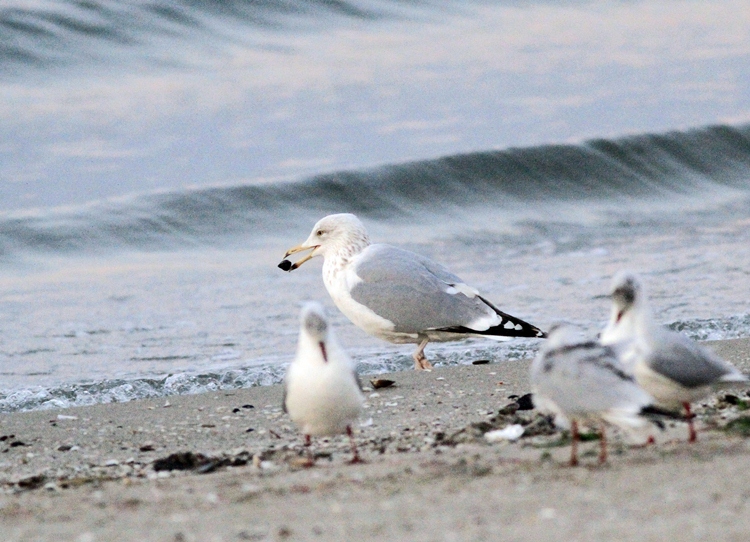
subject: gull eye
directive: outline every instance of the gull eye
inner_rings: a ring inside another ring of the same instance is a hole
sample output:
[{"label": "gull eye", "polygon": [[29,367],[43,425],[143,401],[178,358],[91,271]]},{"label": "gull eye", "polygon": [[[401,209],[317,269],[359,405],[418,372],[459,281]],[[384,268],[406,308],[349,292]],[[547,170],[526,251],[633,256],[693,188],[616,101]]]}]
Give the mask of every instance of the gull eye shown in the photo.
[{"label": "gull eye", "polygon": [[324,230],[320,229],[318,231],[317,229],[316,235],[319,237],[323,235],[325,233]]}]

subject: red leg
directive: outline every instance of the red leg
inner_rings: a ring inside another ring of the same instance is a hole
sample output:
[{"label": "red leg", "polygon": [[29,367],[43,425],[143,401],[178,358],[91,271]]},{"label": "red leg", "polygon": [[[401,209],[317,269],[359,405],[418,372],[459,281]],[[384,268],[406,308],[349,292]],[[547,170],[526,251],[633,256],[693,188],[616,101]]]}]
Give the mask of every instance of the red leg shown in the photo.
[{"label": "red leg", "polygon": [[693,420],[694,416],[691,411],[690,404],[691,403],[686,402],[682,403],[686,413],[686,418],[688,422],[689,434],[689,442],[693,443],[697,441],[697,433],[694,426]]},{"label": "red leg", "polygon": [[571,424],[571,436],[572,440],[571,447],[571,453],[570,466],[578,466],[577,449],[579,435],[577,421],[572,419]]},{"label": "red leg", "polygon": [[313,466],[315,462],[315,458],[311,446],[311,436],[307,434],[304,435],[305,439],[304,444],[307,454],[308,458],[308,462],[305,466],[309,467]]},{"label": "red leg", "polygon": [[364,462],[360,457],[358,453],[351,426],[347,426],[346,431],[350,439],[350,443],[353,456],[349,464],[363,463]]},{"label": "red leg", "polygon": [[600,446],[599,463],[604,464],[607,460],[607,444],[605,426],[603,422],[600,425]]}]

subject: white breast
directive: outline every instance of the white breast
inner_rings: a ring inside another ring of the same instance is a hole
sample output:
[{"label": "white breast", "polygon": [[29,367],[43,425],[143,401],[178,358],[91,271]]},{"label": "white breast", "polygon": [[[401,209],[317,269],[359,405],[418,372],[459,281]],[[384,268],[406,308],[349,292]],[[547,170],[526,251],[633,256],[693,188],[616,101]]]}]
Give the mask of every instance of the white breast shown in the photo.
[{"label": "white breast", "polygon": [[645,361],[640,360],[635,366],[634,375],[638,384],[656,400],[661,405],[665,407],[679,409],[685,401],[691,403],[703,398],[710,393],[710,387],[706,386],[702,386],[694,388],[687,388],[668,378],[658,373],[649,367]]},{"label": "white breast", "polygon": [[286,407],[291,419],[300,429],[303,434],[318,436],[341,434],[345,432],[347,427],[354,423],[358,417],[362,408],[363,396],[349,368],[328,364],[314,365],[293,363],[288,372],[286,384],[287,388]]}]

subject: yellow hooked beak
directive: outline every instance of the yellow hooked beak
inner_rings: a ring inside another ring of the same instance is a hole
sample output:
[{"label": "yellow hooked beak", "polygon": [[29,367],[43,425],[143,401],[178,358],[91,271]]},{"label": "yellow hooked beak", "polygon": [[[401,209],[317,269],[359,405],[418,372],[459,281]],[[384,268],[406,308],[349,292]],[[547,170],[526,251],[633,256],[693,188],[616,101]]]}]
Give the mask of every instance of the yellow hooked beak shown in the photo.
[{"label": "yellow hooked beak", "polygon": [[[315,256],[314,251],[321,245],[306,246],[302,244],[288,250],[285,254],[284,259],[279,265],[280,268],[287,271],[293,271]],[[293,264],[286,260],[291,254],[307,251],[310,250],[310,253],[300,260]]]}]

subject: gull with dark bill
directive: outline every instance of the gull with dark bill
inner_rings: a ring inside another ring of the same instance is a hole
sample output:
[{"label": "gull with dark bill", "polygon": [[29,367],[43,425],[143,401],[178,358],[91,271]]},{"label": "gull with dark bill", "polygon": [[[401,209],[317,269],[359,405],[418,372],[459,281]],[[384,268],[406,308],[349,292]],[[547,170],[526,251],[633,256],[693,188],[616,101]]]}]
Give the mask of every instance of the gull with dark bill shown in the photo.
[{"label": "gull with dark bill", "polygon": [[621,344],[627,347],[624,357],[628,370],[632,372],[640,386],[653,396],[661,406],[678,410],[684,407],[689,429],[689,443],[697,440],[690,404],[707,396],[714,390],[724,386],[748,384],[748,377],[731,364],[719,358],[708,349],[699,345],[685,336],[657,324],[652,318],[643,284],[636,274],[622,271],[614,277],[611,288],[612,306],[610,320],[601,335],[601,341],[606,344]]},{"label": "gull with dark bill", "polygon": [[582,340],[571,327],[561,326],[552,329],[547,340],[531,365],[532,397],[536,407],[555,415],[555,424],[564,429],[570,429],[572,441],[570,465],[578,465],[577,450],[579,435],[579,422],[600,425],[600,447],[599,462],[604,463],[607,458],[607,445],[604,422],[617,426],[632,436],[642,433],[643,438],[653,426],[645,415],[652,411],[653,398],[638,386],[634,378],[626,372],[618,359],[618,353],[614,348],[602,345],[596,341]]},{"label": "gull with dark bill", "polygon": [[278,267],[292,272],[314,256],[324,257],[322,273],[325,286],[336,305],[353,323],[371,335],[395,343],[414,343],[419,345],[413,355],[416,370],[432,368],[423,351],[429,341],[451,341],[473,336],[482,336],[500,340],[508,340],[515,337],[546,337],[545,333],[535,326],[502,311],[441,265],[415,253],[385,244],[372,244],[362,223],[354,214],[336,214],[320,219],[305,242],[287,251],[285,258],[295,253],[310,251],[305,257],[293,264],[285,259]]},{"label": "gull with dark bill", "polygon": [[296,356],[288,369],[284,383],[283,408],[304,435],[308,456],[308,465],[313,466],[314,457],[310,449],[312,436],[324,436],[344,434],[349,436],[353,455],[352,464],[360,461],[353,435],[352,426],[360,415],[364,400],[353,362],[339,345],[326,319],[322,305],[310,302],[301,310],[301,326]]}]

